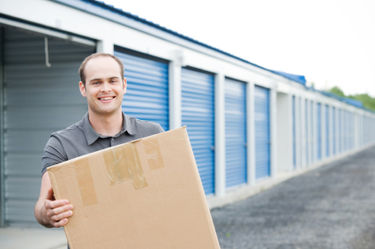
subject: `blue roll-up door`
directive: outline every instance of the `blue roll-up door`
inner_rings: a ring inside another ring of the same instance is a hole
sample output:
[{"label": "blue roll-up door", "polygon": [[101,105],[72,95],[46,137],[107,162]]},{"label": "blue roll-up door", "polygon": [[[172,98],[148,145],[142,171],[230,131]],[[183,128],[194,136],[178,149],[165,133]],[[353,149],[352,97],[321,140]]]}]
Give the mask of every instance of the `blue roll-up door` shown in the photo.
[{"label": "blue roll-up door", "polygon": [[293,144],[293,165],[295,169],[296,167],[296,156],[297,158],[296,151],[296,97],[294,96],[292,96],[292,120]]},{"label": "blue roll-up door", "polygon": [[325,131],[326,139],[326,157],[329,157],[330,155],[330,131],[329,124],[330,126],[329,110],[329,106],[327,105],[325,105],[325,123],[326,133]]},{"label": "blue roll-up door", "polygon": [[215,184],[214,149],[214,78],[212,74],[193,70],[188,68],[182,68],[181,72],[182,92],[182,125],[187,125],[187,130],[195,157],[202,183],[206,194],[210,194],[214,193]]},{"label": "blue roll-up door", "polygon": [[125,77],[127,80],[127,91],[123,100],[123,109],[126,114],[142,119],[159,123],[165,131],[169,129],[169,116],[168,71],[168,63],[157,59],[146,58],[125,52],[120,50],[115,51],[115,55],[123,62],[125,70]]},{"label": "blue roll-up door", "polygon": [[246,123],[247,118],[246,113],[246,87],[245,83],[229,79],[225,79],[225,131],[226,153],[226,187],[231,187],[247,183],[247,152]]},{"label": "blue roll-up door", "polygon": [[254,97],[255,106],[254,110],[255,134],[255,154],[256,174],[256,179],[262,178],[270,176],[270,119],[270,98],[269,89],[263,88],[264,87],[255,86]]},{"label": "blue roll-up door", "polygon": [[321,121],[321,103],[318,103],[317,106],[317,140],[317,159],[320,160],[321,160],[322,156],[322,152],[321,148],[322,142],[322,137],[321,130],[322,126]]},{"label": "blue roll-up door", "polygon": [[333,154],[334,156],[336,153],[336,142],[337,134],[336,123],[337,125],[336,108],[334,107],[332,107],[332,132],[333,136],[332,137]]}]

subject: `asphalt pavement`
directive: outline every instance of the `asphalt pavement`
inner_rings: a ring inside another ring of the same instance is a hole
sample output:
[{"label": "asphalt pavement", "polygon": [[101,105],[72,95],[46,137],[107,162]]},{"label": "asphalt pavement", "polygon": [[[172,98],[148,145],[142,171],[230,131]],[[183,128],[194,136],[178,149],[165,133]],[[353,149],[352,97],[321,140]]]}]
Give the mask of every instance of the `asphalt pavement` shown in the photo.
[{"label": "asphalt pavement", "polygon": [[211,212],[222,249],[371,249],[375,249],[375,146],[356,154],[320,167],[297,177],[289,179],[268,190],[241,201],[219,208],[214,208]]}]

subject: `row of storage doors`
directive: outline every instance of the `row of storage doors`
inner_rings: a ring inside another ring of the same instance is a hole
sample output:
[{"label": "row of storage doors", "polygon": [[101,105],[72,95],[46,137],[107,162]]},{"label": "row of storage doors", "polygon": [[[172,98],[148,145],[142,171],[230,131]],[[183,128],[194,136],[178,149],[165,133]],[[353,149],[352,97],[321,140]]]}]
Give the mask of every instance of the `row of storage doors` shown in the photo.
[{"label": "row of storage doors", "polygon": [[[296,108],[301,105],[302,99],[292,95],[292,124],[293,134],[293,163],[294,167],[297,167],[297,155],[299,152],[301,157],[302,150],[297,150],[298,143],[301,148],[305,147],[306,164],[308,165],[312,163],[316,160],[322,160],[323,156],[327,158],[334,155],[347,151],[354,148],[354,115],[347,111],[319,103],[315,103],[312,101],[305,99],[305,110],[302,114],[302,108]],[[304,146],[302,146],[302,140],[297,138],[302,136],[302,129],[304,129],[305,137]],[[297,122],[297,118],[301,119],[304,118],[305,125],[302,127],[301,122]],[[322,138],[323,132],[325,137],[324,142]],[[299,125],[300,129],[297,129],[297,125]],[[323,116],[325,120],[321,120]],[[325,149],[323,150],[323,144]]]},{"label": "row of storage doors", "polygon": [[[64,128],[81,118],[87,109],[85,101],[80,95],[77,86],[79,80],[77,70],[81,61],[87,56],[95,51],[95,47],[76,44],[55,38],[49,40],[49,47],[51,67],[46,67],[44,52],[44,36],[5,27],[4,38],[0,43],[6,53],[1,55],[4,61],[5,83],[2,87],[5,97],[3,103],[5,125],[2,132],[4,136],[4,183],[2,183],[5,203],[2,204],[6,224],[35,223],[32,210],[39,193],[40,181],[40,158],[46,141],[51,132]],[[206,195],[215,193],[215,83],[213,74],[190,68],[181,68],[181,89],[182,125],[186,125]],[[169,97],[168,62],[163,60],[125,50],[117,47],[114,54],[124,62],[128,87],[123,102],[123,111],[132,116],[159,123],[165,130],[169,130]],[[231,187],[247,183],[247,111],[246,83],[234,80],[226,79],[225,85],[226,145],[226,186]],[[261,178],[270,175],[269,94],[268,88],[255,87],[254,97],[255,105],[254,115],[256,140],[256,177]]]},{"label": "row of storage doors", "polygon": [[[189,68],[181,68],[181,108],[182,112],[181,121],[183,126],[187,126],[187,129],[204,189],[206,194],[215,194],[215,116],[214,75],[200,70]],[[116,56],[121,59],[125,66],[125,74],[128,84],[128,88],[123,103],[123,109],[128,114],[143,119],[160,123],[165,130],[169,130],[169,105],[168,101],[169,95],[168,84],[168,62],[155,58],[148,57],[118,48],[115,52]],[[226,79],[225,85],[226,159],[226,186],[231,187],[247,183],[247,138],[246,83],[230,79]],[[255,86],[254,98],[255,103],[256,155],[256,178],[262,178],[270,175],[270,142],[269,89]]]}]

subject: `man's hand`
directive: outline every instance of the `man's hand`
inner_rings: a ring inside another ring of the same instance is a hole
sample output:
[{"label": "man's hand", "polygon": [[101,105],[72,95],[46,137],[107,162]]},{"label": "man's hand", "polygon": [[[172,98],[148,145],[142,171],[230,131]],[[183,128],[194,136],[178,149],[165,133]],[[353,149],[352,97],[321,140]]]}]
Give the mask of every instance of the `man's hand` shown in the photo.
[{"label": "man's hand", "polygon": [[34,212],[36,218],[39,223],[47,227],[62,227],[68,223],[68,218],[73,215],[73,207],[68,200],[55,200],[53,192],[48,174],[45,172],[42,178],[41,189],[39,199],[36,204]]}]

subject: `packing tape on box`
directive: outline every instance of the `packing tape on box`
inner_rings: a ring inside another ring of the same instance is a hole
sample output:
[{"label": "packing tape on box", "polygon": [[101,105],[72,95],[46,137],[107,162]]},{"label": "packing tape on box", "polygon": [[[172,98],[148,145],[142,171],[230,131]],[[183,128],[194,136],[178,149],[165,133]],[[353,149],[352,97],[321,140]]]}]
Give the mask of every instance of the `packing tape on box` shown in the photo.
[{"label": "packing tape on box", "polygon": [[135,147],[135,143],[130,143],[129,145],[116,147],[103,153],[104,160],[106,165],[106,170],[112,185],[128,180],[131,180],[133,185],[135,189],[140,189],[145,187],[148,185],[145,177],[143,171],[140,160],[139,155]]},{"label": "packing tape on box", "polygon": [[[103,152],[102,156],[105,164],[107,174],[110,181],[111,185],[120,183],[126,181],[131,181],[134,189],[141,189],[148,186],[143,170],[140,156],[142,156],[143,162],[152,170],[162,169],[164,166],[163,160],[159,144],[158,139],[154,138],[136,141],[123,146],[119,146]],[[79,167],[74,167],[82,201],[84,206],[93,205],[97,203],[97,198],[89,161],[88,159],[82,159]]]},{"label": "packing tape on box", "polygon": [[148,138],[136,141],[123,146],[116,147],[110,150],[106,151],[103,155],[106,166],[107,173],[112,184],[120,183],[127,180],[131,180],[135,189],[139,189],[149,186],[144,175],[144,171],[141,164],[147,164],[150,169],[156,170],[164,167],[162,156],[160,149],[159,143],[157,138]]},{"label": "packing tape on box", "polygon": [[97,198],[93,179],[90,168],[89,160],[87,159],[81,159],[79,167],[73,167],[75,171],[76,177],[79,187],[81,198],[84,206],[87,206],[97,204]]}]

